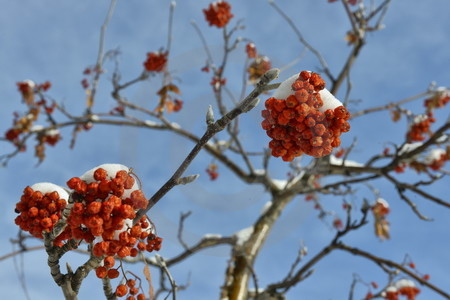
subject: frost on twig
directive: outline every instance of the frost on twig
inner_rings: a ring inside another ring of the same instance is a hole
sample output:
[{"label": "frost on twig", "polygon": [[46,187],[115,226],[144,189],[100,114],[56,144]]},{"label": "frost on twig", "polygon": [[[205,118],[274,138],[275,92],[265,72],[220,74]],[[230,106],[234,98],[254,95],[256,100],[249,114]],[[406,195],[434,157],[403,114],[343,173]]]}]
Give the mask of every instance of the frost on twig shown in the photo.
[{"label": "frost on twig", "polygon": [[206,122],[208,126],[212,125],[214,122],[215,121],[214,116],[213,110],[211,105],[209,105],[208,108],[206,115]]}]

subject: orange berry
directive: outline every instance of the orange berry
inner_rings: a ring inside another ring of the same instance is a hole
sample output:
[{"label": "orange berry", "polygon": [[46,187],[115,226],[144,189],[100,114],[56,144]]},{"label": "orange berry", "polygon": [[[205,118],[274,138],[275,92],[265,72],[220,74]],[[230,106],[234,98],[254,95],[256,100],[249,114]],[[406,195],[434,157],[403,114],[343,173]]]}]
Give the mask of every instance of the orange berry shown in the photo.
[{"label": "orange berry", "polygon": [[137,295],[137,300],[145,300],[146,299],[144,294],[141,294]]},{"label": "orange berry", "polygon": [[146,249],[146,244],[144,242],[140,242],[137,244],[137,248],[141,251],[147,250]]},{"label": "orange berry", "polygon": [[314,147],[311,152],[311,155],[318,158],[318,157],[322,157],[323,155],[323,148],[319,147]]},{"label": "orange berry", "polygon": [[84,204],[82,203],[76,202],[78,203],[74,203],[71,210],[73,214],[76,214],[81,215],[84,211]]},{"label": "orange berry", "polygon": [[331,144],[331,146],[335,148],[340,146],[341,142],[339,137],[335,137]]},{"label": "orange berry", "polygon": [[113,279],[119,277],[120,274],[118,270],[116,269],[112,269],[108,270],[108,278]]},{"label": "orange berry", "polygon": [[131,236],[136,238],[140,237],[140,235],[142,231],[142,229],[140,225],[134,225],[130,230],[130,234]]},{"label": "orange berry", "polygon": [[87,207],[86,212],[90,214],[96,214],[100,212],[102,205],[102,203],[96,201],[94,202],[89,203]]},{"label": "orange berry", "polygon": [[315,147],[317,147],[321,146],[323,142],[322,137],[319,136],[315,136],[317,137],[314,137],[310,140],[310,144]]},{"label": "orange berry", "polygon": [[130,287],[130,291],[128,292],[132,295],[136,295],[137,293],[138,295],[139,289],[133,286],[134,287]]},{"label": "orange berry", "polygon": [[129,175],[128,176],[124,183],[124,188],[126,189],[130,189],[134,186],[135,182],[135,180],[133,176]]},{"label": "orange berry", "polygon": [[99,227],[103,225],[103,219],[96,215],[92,215],[94,216],[89,216],[85,218],[84,217],[84,222],[87,227],[92,228]]},{"label": "orange berry", "polygon": [[98,184],[99,186],[98,182],[92,182],[87,185],[87,191],[86,189],[87,194],[94,195],[96,195],[98,190]]},{"label": "orange berry", "polygon": [[347,120],[350,118],[350,115],[346,108],[343,106],[339,106],[334,109],[334,114],[336,118]]},{"label": "orange berry", "polygon": [[119,241],[116,241],[114,240],[110,242],[108,252],[111,252],[115,254],[120,250],[122,246],[121,245]]},{"label": "orange berry", "polygon": [[297,100],[295,95],[291,95],[287,97],[286,102],[286,106],[289,108],[293,108],[300,102]]},{"label": "orange berry", "polygon": [[314,87],[316,91],[319,91],[325,88],[325,82],[318,73],[311,73],[311,75],[309,81]]},{"label": "orange berry", "polygon": [[115,263],[115,260],[113,256],[108,256],[104,258],[104,265],[106,268],[110,268],[114,267]]},{"label": "orange berry", "polygon": [[101,266],[96,269],[96,276],[99,278],[105,278],[108,273],[106,268],[102,266]]},{"label": "orange berry", "polygon": [[[309,80],[310,76],[311,78],[311,73],[307,71],[301,71],[299,75],[299,79],[304,80]],[[314,72],[313,74],[315,74]]]},{"label": "orange berry", "polygon": [[132,257],[136,257],[139,253],[138,249],[134,248],[133,247],[130,251],[130,256]]},{"label": "orange berry", "polygon": [[143,231],[142,233],[141,231],[141,236],[139,238],[142,240],[146,238],[147,236],[148,238],[149,233],[145,231]]},{"label": "orange berry", "polygon": [[117,253],[118,256],[122,258],[129,256],[130,256],[131,253],[130,248],[131,247],[124,246],[122,247],[121,247]]},{"label": "orange berry", "polygon": [[110,184],[109,186],[110,181],[108,180],[104,180],[100,181],[100,182],[98,186],[98,191],[102,192],[103,193],[109,193],[111,191]]},{"label": "orange berry", "polygon": [[115,293],[117,297],[121,297],[125,296],[128,292],[128,287],[126,285],[122,284],[121,284],[117,286],[116,291]]},{"label": "orange berry", "polygon": [[97,182],[98,181],[106,180],[107,176],[107,172],[106,170],[102,168],[99,168],[95,170],[94,174],[94,178]]},{"label": "orange berry", "polygon": [[126,231],[124,231],[119,234],[119,241],[124,244],[128,243],[130,238],[130,234]]},{"label": "orange berry", "polygon": [[307,102],[309,94],[305,89],[299,89],[301,90],[297,90],[294,95],[295,95],[296,100],[300,103],[304,103]]},{"label": "orange berry", "polygon": [[126,283],[127,286],[131,288],[135,286],[136,285],[136,281],[133,279],[128,279]]},{"label": "orange berry", "polygon": [[108,250],[110,242],[105,241],[101,241],[101,242],[95,244],[93,248],[93,254],[98,257],[105,255]]},{"label": "orange berry", "polygon": [[43,196],[43,194],[39,191],[34,191],[31,195],[31,200],[35,201],[39,201],[42,200]]},{"label": "orange berry", "polygon": [[119,209],[120,215],[125,219],[133,219],[135,216],[135,212],[131,205],[123,204]]},{"label": "orange berry", "polygon": [[48,217],[41,219],[40,225],[45,229],[46,229],[50,228],[53,224],[52,225],[52,220]]},{"label": "orange berry", "polygon": [[28,216],[31,217],[35,217],[37,216],[39,211],[38,208],[34,207],[31,207],[28,211]]},{"label": "orange berry", "polygon": [[148,203],[148,201],[145,196],[141,190],[136,190],[131,193],[130,198],[132,200],[132,204],[131,204],[134,209],[142,209],[147,207]]}]

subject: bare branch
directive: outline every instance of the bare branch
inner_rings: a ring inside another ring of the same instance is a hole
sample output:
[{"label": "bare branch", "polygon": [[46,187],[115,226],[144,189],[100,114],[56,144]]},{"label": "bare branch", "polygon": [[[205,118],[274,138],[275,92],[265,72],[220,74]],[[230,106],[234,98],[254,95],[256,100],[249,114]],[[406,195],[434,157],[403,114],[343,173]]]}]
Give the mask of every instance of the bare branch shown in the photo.
[{"label": "bare branch", "polygon": [[279,71],[276,69],[272,69],[265,74],[252,92],[233,109],[212,125],[208,127],[205,133],[172,176],[150,199],[149,204],[146,209],[140,210],[137,214],[134,223],[138,222],[142,216],[146,214],[165,194],[175,186],[176,181],[184,172],[199,152],[216,133],[222,131],[231,121],[244,112],[246,112],[255,99],[262,93],[264,87],[271,81],[277,78]]},{"label": "bare branch", "polygon": [[360,249],[348,246],[342,243],[340,243],[335,245],[335,249],[339,249],[350,253],[354,255],[363,257],[368,259],[372,261],[381,267],[383,266],[385,267],[394,268],[413,278],[422,285],[426,286],[442,296],[450,300],[450,294],[440,289],[434,285],[425,280],[413,272],[402,265],[387,259],[385,259],[364,251]]}]

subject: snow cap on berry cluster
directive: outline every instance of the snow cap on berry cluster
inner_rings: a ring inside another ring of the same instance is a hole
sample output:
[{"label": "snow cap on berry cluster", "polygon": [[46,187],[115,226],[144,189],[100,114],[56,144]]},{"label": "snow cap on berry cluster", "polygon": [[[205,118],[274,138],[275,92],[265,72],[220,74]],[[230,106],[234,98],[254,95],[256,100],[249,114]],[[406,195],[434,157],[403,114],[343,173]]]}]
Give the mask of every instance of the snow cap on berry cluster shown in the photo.
[{"label": "snow cap on berry cluster", "polygon": [[38,191],[42,193],[43,194],[51,193],[55,191],[58,193],[60,199],[63,199],[67,201],[69,198],[69,194],[66,189],[58,185],[52,183],[44,182],[42,183],[37,183],[31,186],[31,189],[33,189],[33,191]]},{"label": "snow cap on berry cluster", "polygon": [[[279,87],[275,91],[273,94],[273,97],[279,99],[286,99],[288,96],[296,94],[295,93],[292,88],[292,84],[296,81],[300,74],[300,72],[290,77],[281,83]],[[344,104],[333,95],[324,87],[319,93],[321,97],[323,102],[323,106],[319,108],[319,112],[324,112],[328,109],[335,109],[335,108],[343,105]]]},{"label": "snow cap on berry cluster", "polygon": [[[120,164],[106,163],[108,164],[103,164],[93,168],[87,171],[79,178],[87,183],[95,182],[94,174],[96,170],[100,168],[104,169],[107,173],[107,177],[113,178],[115,177],[117,172],[120,171],[125,171],[128,173],[132,172],[130,168],[124,165]],[[140,189],[139,183],[136,179],[133,185],[130,189],[125,189],[124,194],[123,192],[123,197],[126,198],[130,197],[130,196],[132,192]]]},{"label": "snow cap on berry cluster", "polygon": [[398,280],[395,284],[395,287],[398,289],[400,289],[404,287],[414,287],[416,286],[414,282],[412,280],[406,279],[405,279],[406,278]]},{"label": "snow cap on berry cluster", "polygon": [[443,155],[446,155],[446,150],[441,148],[434,148],[436,149],[432,149],[426,156],[424,160],[424,163],[428,165],[431,164],[436,161],[440,160]]}]

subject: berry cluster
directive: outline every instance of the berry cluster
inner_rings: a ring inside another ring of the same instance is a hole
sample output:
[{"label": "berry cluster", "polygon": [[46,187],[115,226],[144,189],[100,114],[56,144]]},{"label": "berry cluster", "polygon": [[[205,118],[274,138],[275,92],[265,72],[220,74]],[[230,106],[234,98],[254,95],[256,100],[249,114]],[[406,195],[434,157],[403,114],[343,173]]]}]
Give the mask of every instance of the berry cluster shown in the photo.
[{"label": "berry cluster", "polygon": [[41,84],[37,84],[30,80],[24,80],[26,81],[18,82],[16,83],[19,91],[22,95],[23,99],[27,105],[30,105],[34,103],[34,99],[35,93],[39,93],[46,92],[51,86],[51,82],[47,81]]},{"label": "berry cluster", "polygon": [[284,92],[286,99],[276,99],[276,91],[274,96],[266,100],[265,104],[266,110],[262,110],[262,127],[272,139],[269,144],[273,156],[280,157],[285,161],[290,161],[304,153],[316,157],[322,157],[331,154],[332,150],[340,145],[340,134],[351,130],[348,122],[350,115],[345,107],[325,89],[325,83],[319,74],[303,71],[292,81],[292,77],[284,82],[291,82],[289,93]]},{"label": "berry cluster", "polygon": [[407,140],[410,141],[421,141],[425,140],[425,134],[431,134],[431,129],[430,131],[431,124],[435,122],[435,118],[433,116],[432,112],[430,112],[425,115],[419,115],[415,117],[411,125],[407,134]]},{"label": "berry cluster", "polygon": [[212,181],[217,179],[219,175],[218,171],[218,166],[216,164],[212,163],[211,164],[210,163],[205,171],[209,176]]},{"label": "berry cluster", "polygon": [[250,63],[248,69],[247,67],[247,72],[249,76],[249,80],[251,83],[255,83],[268,71],[272,68],[271,62],[269,58],[267,56],[259,55],[255,55],[255,56],[252,62]]},{"label": "berry cluster", "polygon": [[67,205],[68,193],[63,190],[58,186],[50,184],[45,184],[50,186],[50,189],[46,188],[44,191],[42,184],[37,184],[31,187],[27,186],[24,190],[20,200],[16,205],[15,212],[21,214],[15,218],[15,223],[23,230],[28,232],[38,238],[43,238],[42,233],[44,231],[49,232],[61,217],[61,212]]},{"label": "berry cluster", "polygon": [[425,164],[431,169],[436,171],[437,170],[441,169],[450,158],[450,145],[446,150],[439,148],[431,150],[429,154],[425,157]]},{"label": "berry cluster", "polygon": [[212,3],[211,3],[208,8],[209,9],[203,9],[204,14],[206,19],[210,26],[215,26],[219,28],[221,28],[227,25],[230,20],[233,16],[231,12],[231,5],[225,1],[217,1]]},{"label": "berry cluster", "polygon": [[[123,165],[111,164],[105,164],[89,171],[80,177],[73,177],[66,183],[71,190],[69,207],[70,211],[66,220],[67,225],[62,233],[54,239],[54,245],[62,246],[64,240],[75,239],[92,243],[92,254],[98,257],[104,257],[102,264],[96,271],[97,276],[101,278],[115,278],[119,276],[119,270],[113,269],[115,262],[115,257],[122,258],[129,256],[136,257],[140,251],[157,251],[161,249],[162,239],[154,234],[154,229],[146,216],[142,217],[139,222],[133,225],[133,220],[136,216],[136,212],[147,207],[148,201],[141,190],[131,170]],[[21,214],[16,218],[16,223],[21,229],[29,232],[34,236],[42,238],[42,231],[50,231],[60,218],[69,198],[69,193],[57,185],[46,183],[25,188],[24,193],[16,207],[16,212]]]},{"label": "berry cluster", "polygon": [[246,46],[245,50],[248,58],[250,59],[252,58],[256,58],[257,54],[257,50],[255,44],[253,43],[248,43]]},{"label": "berry cluster", "polygon": [[427,112],[431,112],[433,109],[440,108],[444,107],[449,101],[450,103],[450,92],[448,89],[444,88],[438,88],[432,97],[425,99],[424,104],[424,105],[427,109]]},{"label": "berry cluster", "polygon": [[127,295],[128,295],[127,300],[145,300],[145,295],[143,294],[139,294],[139,289],[136,285],[136,281],[133,279],[127,279],[126,284],[122,284],[118,285],[116,289],[115,294],[117,297],[123,297]]},{"label": "berry cluster", "polygon": [[159,72],[163,71],[167,63],[168,52],[167,51],[165,52],[153,52],[147,53],[147,58],[145,62],[144,61],[144,66],[145,70],[151,72],[151,71],[155,72]]},{"label": "berry cluster", "polygon": [[[45,145],[54,146],[61,138],[59,131],[56,129],[46,129],[40,125],[35,125],[34,123],[38,118],[42,111],[48,115],[52,114],[57,105],[54,101],[49,105],[42,94],[47,91],[51,86],[51,83],[48,81],[41,84],[37,84],[30,80],[27,80],[17,83],[18,89],[21,94],[24,101],[28,107],[28,111],[22,116],[14,112],[13,126],[5,132],[4,137],[15,145],[19,151],[26,151],[25,139],[23,138],[23,134],[31,132],[35,132],[38,143],[35,147],[35,155],[42,161],[45,156]],[[39,96],[39,101],[36,101],[36,96]]]},{"label": "berry cluster", "polygon": [[400,295],[404,296],[409,300],[414,300],[416,299],[416,295],[420,293],[420,289],[416,287],[414,283],[410,280],[406,279],[400,279],[393,285],[389,286],[383,294],[384,298],[388,300],[398,300]]}]

